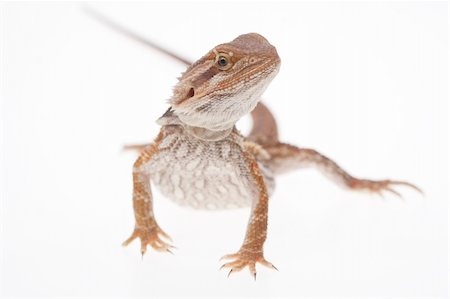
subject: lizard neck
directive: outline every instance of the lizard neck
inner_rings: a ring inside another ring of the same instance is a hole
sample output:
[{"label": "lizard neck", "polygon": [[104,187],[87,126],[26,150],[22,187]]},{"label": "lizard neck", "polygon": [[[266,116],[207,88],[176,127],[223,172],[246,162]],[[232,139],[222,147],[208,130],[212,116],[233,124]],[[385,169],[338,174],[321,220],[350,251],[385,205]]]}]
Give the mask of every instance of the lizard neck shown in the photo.
[{"label": "lizard neck", "polygon": [[206,141],[218,141],[224,139],[229,136],[235,127],[234,123],[231,124],[230,127],[221,128],[220,130],[213,130],[206,128],[189,125],[185,123],[169,108],[165,114],[157,120],[157,123],[162,126],[169,125],[177,125],[182,126],[187,133],[201,140]]},{"label": "lizard neck", "polygon": [[184,127],[186,131],[189,134],[204,141],[217,141],[222,140],[229,136],[230,134],[233,130],[234,126],[230,128],[224,130],[216,131],[210,130],[205,128],[189,126],[190,125],[185,125]]}]

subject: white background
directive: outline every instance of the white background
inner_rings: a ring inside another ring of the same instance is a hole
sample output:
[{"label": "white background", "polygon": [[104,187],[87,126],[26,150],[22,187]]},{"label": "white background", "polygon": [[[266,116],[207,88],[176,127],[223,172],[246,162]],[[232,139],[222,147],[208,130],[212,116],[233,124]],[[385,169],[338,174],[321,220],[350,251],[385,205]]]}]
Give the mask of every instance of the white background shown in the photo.
[{"label": "white background", "polygon": [[[354,175],[372,178],[391,178],[408,180],[417,184],[427,193],[424,198],[410,189],[400,188],[405,200],[386,194],[385,198],[342,190],[313,170],[299,171],[279,178],[277,189],[271,201],[266,256],[280,271],[258,267],[258,278],[255,283],[246,270],[227,279],[226,272],[220,272],[218,258],[239,248],[243,239],[249,211],[204,212],[178,207],[155,190],[155,211],[159,223],[173,238],[177,248],[174,256],[151,251],[141,260],[138,241],[127,248],[119,246],[133,229],[131,166],[136,154],[120,152],[122,144],[149,141],[159,132],[155,121],[168,107],[166,102],[183,66],[106,28],[82,12],[80,4],[60,3],[1,4],[1,113],[2,139],[0,296],[122,296],[199,296],[217,297],[248,296],[381,297],[412,296],[448,296],[448,26],[448,4],[444,2],[363,2],[248,3],[186,3],[92,4],[99,10],[138,32],[193,59],[199,58],[214,46],[248,32],[260,32],[277,48],[282,61],[282,69],[263,97],[278,118],[282,139],[291,143],[314,148],[333,158]],[[249,119],[238,124],[243,131],[249,130]]]}]

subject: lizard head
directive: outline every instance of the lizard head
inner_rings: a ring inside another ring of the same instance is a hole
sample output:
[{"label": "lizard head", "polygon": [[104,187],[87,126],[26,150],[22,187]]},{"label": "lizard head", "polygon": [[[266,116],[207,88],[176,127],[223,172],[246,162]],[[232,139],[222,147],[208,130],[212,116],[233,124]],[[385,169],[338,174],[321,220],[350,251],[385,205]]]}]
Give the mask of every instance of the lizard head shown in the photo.
[{"label": "lizard head", "polygon": [[229,43],[218,45],[193,64],[183,73],[174,89],[173,97],[169,101],[174,112],[182,122],[190,126],[199,127],[217,131],[231,128],[243,116],[253,110],[265,89],[278,72],[280,65],[280,59],[275,48],[261,35],[254,33],[241,35]]}]

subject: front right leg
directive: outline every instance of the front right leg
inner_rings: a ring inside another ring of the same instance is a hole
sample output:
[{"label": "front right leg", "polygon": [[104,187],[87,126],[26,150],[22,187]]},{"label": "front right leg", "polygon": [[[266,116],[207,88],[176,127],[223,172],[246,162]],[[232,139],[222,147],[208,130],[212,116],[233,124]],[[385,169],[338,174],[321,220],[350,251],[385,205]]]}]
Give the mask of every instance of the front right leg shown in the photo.
[{"label": "front right leg", "polygon": [[148,245],[158,251],[164,251],[171,252],[170,250],[173,246],[163,241],[161,237],[171,240],[169,236],[160,228],[153,214],[153,205],[150,181],[150,176],[146,171],[144,165],[149,162],[157,151],[158,138],[155,143],[149,146],[142,151],[133,168],[133,204],[136,223],[132,235],[123,243],[123,247],[127,245],[137,238],[141,239],[141,251],[142,255],[145,253]]}]

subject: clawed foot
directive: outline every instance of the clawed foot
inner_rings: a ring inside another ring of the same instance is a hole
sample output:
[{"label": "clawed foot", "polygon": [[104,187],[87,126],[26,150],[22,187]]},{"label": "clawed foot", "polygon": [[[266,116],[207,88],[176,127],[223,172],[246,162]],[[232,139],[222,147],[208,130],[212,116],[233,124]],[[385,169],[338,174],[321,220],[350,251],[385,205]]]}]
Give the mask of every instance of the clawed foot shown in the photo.
[{"label": "clawed foot", "polygon": [[383,192],[389,192],[394,194],[401,198],[403,196],[397,191],[394,188],[398,186],[406,186],[415,190],[423,195],[424,194],[422,190],[416,186],[410,183],[404,181],[384,180],[379,181],[365,180],[354,179],[349,182],[349,187],[354,190],[369,191],[383,196]]},{"label": "clawed foot", "polygon": [[231,268],[228,274],[229,277],[232,273],[237,272],[248,266],[250,273],[256,281],[256,263],[259,263],[265,266],[273,269],[278,270],[273,264],[264,259],[262,251],[256,252],[246,250],[241,248],[241,250],[235,254],[231,254],[223,256],[220,260],[227,259],[235,259],[234,261],[227,263],[223,264],[220,269],[227,268]]},{"label": "clawed foot", "polygon": [[148,228],[147,227],[143,228],[137,227],[132,234],[122,245],[126,246],[131,243],[134,239],[139,238],[141,241],[141,254],[144,255],[147,249],[147,245],[149,245],[154,249],[158,251],[164,251],[173,254],[170,249],[175,248],[174,246],[162,240],[160,237],[161,236],[170,241],[172,241],[169,235],[167,235],[158,225]]}]

